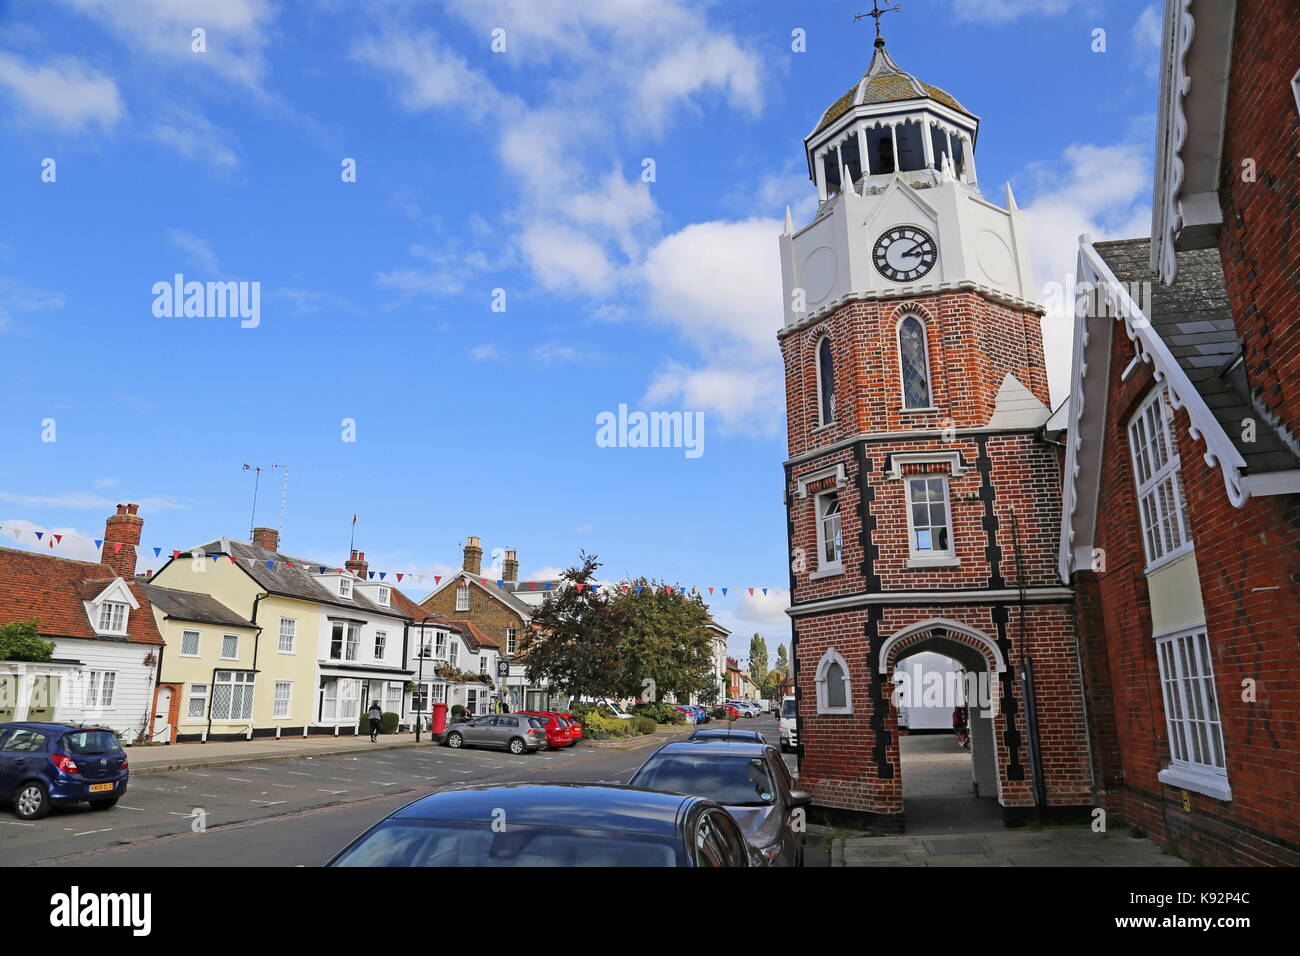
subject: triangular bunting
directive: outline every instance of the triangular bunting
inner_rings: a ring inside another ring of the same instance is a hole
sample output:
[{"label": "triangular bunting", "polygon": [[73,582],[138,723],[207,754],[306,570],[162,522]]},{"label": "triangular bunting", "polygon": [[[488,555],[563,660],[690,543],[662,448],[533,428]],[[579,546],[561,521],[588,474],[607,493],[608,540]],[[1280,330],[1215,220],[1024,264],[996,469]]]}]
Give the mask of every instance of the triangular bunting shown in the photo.
[{"label": "triangular bunting", "polygon": [[379,577],[382,582],[385,578],[387,572],[379,572]]},{"label": "triangular bunting", "polygon": [[720,589],[724,597],[725,596],[726,596],[729,589],[726,587],[724,587]]},{"label": "triangular bunting", "polygon": [[764,597],[766,597],[768,592],[768,588],[764,586],[761,590],[763,594]]},{"label": "triangular bunting", "polygon": [[440,583],[441,577],[436,575],[434,579],[435,580],[435,584],[436,584]]},{"label": "triangular bunting", "polygon": [[42,540],[44,532],[33,532],[38,541]]},{"label": "triangular bunting", "polygon": [[403,573],[396,573],[396,579],[398,583],[401,583],[403,577]]}]

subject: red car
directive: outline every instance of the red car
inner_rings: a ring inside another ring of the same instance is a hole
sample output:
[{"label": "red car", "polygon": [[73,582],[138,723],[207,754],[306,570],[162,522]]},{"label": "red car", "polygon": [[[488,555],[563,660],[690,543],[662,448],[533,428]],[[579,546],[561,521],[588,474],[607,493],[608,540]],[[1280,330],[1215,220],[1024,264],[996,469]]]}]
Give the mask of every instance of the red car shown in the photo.
[{"label": "red car", "polygon": [[718,707],[726,713],[728,719],[739,720],[741,716],[739,710],[730,704],[723,704]]},{"label": "red car", "polygon": [[572,740],[575,745],[577,741],[583,738],[583,724],[569,713],[554,711],[546,712],[547,713],[562,719],[569,724],[572,736]]},{"label": "red car", "polygon": [[517,713],[523,716],[533,717],[544,723],[544,728],[548,745],[555,750],[572,745],[576,742],[573,738],[571,730],[567,722],[554,714],[546,712],[521,711]]}]

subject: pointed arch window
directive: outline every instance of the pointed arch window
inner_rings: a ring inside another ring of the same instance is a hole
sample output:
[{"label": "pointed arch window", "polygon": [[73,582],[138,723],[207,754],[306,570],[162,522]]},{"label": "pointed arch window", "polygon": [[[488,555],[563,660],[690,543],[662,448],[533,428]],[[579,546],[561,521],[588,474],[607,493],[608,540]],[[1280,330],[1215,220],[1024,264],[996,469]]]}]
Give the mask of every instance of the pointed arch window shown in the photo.
[{"label": "pointed arch window", "polygon": [[924,409],[932,406],[930,371],[928,361],[928,342],[924,323],[916,315],[908,315],[900,322],[898,330],[899,350],[904,409]]},{"label": "pointed arch window", "polygon": [[835,389],[831,339],[827,336],[820,339],[817,349],[817,374],[819,405],[819,425],[823,426],[835,422]]},{"label": "pointed arch window", "polygon": [[832,647],[827,649],[819,662],[815,677],[817,712],[823,714],[852,714],[852,702],[851,679],[846,659]]}]

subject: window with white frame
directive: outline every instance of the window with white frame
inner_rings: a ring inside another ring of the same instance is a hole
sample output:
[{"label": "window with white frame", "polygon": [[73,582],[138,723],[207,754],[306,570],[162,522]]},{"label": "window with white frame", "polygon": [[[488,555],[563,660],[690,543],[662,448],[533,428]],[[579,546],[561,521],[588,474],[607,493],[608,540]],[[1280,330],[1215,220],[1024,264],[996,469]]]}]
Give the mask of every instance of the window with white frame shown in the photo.
[{"label": "window with white frame", "polygon": [[105,602],[100,605],[98,630],[103,633],[118,634],[126,634],[126,624],[128,617],[128,605],[120,602]]},{"label": "window with white frame", "polygon": [[508,627],[506,630],[506,653],[513,656],[517,650],[517,627]]},{"label": "window with white frame", "polygon": [[908,500],[909,546],[913,558],[937,558],[950,557],[954,555],[950,523],[947,477],[942,475],[922,475],[908,478],[906,482]]},{"label": "window with white frame", "polygon": [[447,633],[439,631],[435,633],[434,642],[434,655],[436,659],[446,659],[447,655]]},{"label": "window with white frame", "polygon": [[1185,500],[1181,489],[1180,464],[1172,426],[1172,411],[1168,404],[1163,386],[1158,386],[1133,416],[1128,426],[1129,441],[1137,492],[1139,517],[1149,571],[1187,552],[1192,548]]},{"label": "window with white frame", "polygon": [[187,702],[187,717],[192,718],[204,718],[206,711],[208,688],[208,684],[190,684]]},{"label": "window with white frame", "polygon": [[1159,637],[1155,640],[1172,764],[1165,775],[1173,778],[1170,782],[1196,789],[1199,782],[1211,794],[1226,799],[1227,779],[1223,737],[1207,634],[1204,629],[1193,629]]},{"label": "window with white frame", "polygon": [[355,622],[333,621],[331,627],[330,660],[346,660],[353,661],[357,659],[361,633],[361,626]]},{"label": "window with white frame", "polygon": [[469,585],[463,585],[456,588],[456,611],[466,611],[470,610],[470,589]]},{"label": "window with white frame", "polygon": [[387,631],[375,631],[374,646],[374,660],[382,660],[385,654],[387,639]]},{"label": "window with white frame", "polygon": [[292,693],[293,681],[276,681],[274,687],[273,706],[272,715],[273,719],[287,719],[291,712]]},{"label": "window with white frame", "polygon": [[296,620],[288,618],[280,618],[278,649],[280,653],[290,654],[295,653],[296,643]]},{"label": "window with white frame", "polygon": [[824,653],[818,665],[815,676],[817,712],[825,714],[852,714],[851,678],[846,659],[832,647]]},{"label": "window with white frame", "polygon": [[387,607],[390,603],[390,588],[381,586],[377,590],[377,601],[379,605]]},{"label": "window with white frame", "polygon": [[351,599],[353,588],[353,581],[347,574],[340,576],[338,593],[341,598]]},{"label": "window with white frame", "polygon": [[113,701],[116,673],[111,671],[92,671],[87,672],[86,683],[85,706],[89,708],[95,707],[106,708],[112,706]]},{"label": "window with white frame", "polygon": [[446,684],[434,683],[429,686],[431,702],[440,703],[445,702],[446,690]]},{"label": "window with white frame", "polygon": [[456,641],[450,642],[449,659],[450,666],[458,667],[459,645]]},{"label": "window with white frame", "polygon": [[196,657],[200,655],[200,631],[184,630],[182,634],[181,647],[179,652],[181,656],[192,657]]},{"label": "window with white frame", "polygon": [[387,686],[386,701],[386,711],[394,713],[401,714],[402,709],[401,705],[403,690],[403,684],[396,682],[388,682]]},{"label": "window with white frame", "polygon": [[832,345],[829,336],[824,336],[819,340],[817,348],[817,371],[819,427],[831,424],[835,421],[835,388]]},{"label": "window with white frame", "polygon": [[900,322],[898,329],[898,339],[901,379],[904,409],[924,409],[932,406],[927,336],[924,324],[918,316],[908,315]]},{"label": "window with white frame", "polygon": [[480,655],[480,662],[479,673],[484,674],[488,673],[488,657],[485,655]]},{"label": "window with white frame", "polygon": [[815,502],[817,517],[818,568],[822,572],[842,569],[842,530],[839,492],[829,491],[816,495]]},{"label": "window with white frame", "polygon": [[213,686],[211,706],[211,716],[214,721],[245,720],[251,719],[253,701],[254,673],[245,671],[217,671]]},{"label": "window with white frame", "polygon": [[223,659],[238,659],[238,647],[239,639],[237,635],[223,635],[222,644],[222,651],[221,655]]}]

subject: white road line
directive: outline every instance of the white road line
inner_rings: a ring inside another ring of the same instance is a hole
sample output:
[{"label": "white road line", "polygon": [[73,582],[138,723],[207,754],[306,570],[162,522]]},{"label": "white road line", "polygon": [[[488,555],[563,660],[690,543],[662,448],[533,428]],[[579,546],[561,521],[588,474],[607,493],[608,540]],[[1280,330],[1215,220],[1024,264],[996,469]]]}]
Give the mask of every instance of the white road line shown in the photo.
[{"label": "white road line", "polygon": [[253,766],[249,765],[251,766],[246,766],[245,770],[250,770],[262,772],[272,772],[270,768],[264,768],[257,766]]},{"label": "white road line", "polygon": [[372,784],[383,786],[392,786],[397,785],[397,781],[384,782],[374,781],[370,781],[371,785]]},{"label": "white road line", "polygon": [[295,775],[309,776],[311,775],[305,772],[292,771],[288,771],[288,773]]},{"label": "white road line", "polygon": [[272,783],[271,786],[287,789],[294,789],[297,788],[293,785],[283,785],[285,784]]},{"label": "white road line", "polygon": [[354,778],[346,778],[330,777],[327,779],[334,780],[344,782],[355,782]]},{"label": "white road line", "polygon": [[336,795],[349,792],[346,790],[335,790],[321,789],[317,791],[327,793],[332,795]]},{"label": "white road line", "polygon": [[188,771],[193,775],[203,777],[208,777],[212,775],[206,774],[200,773],[193,771]]},{"label": "white road line", "polygon": [[251,780],[243,778],[238,778],[228,777],[225,779],[240,782],[252,782]]},{"label": "white road line", "polygon": [[172,811],[168,811],[170,815],[175,815],[179,816],[188,817],[192,816],[192,813],[184,813]]},{"label": "white road line", "polygon": [[286,802],[282,800],[280,801],[271,801],[263,800],[256,798],[251,798],[249,802],[258,802],[262,803],[267,806],[282,804]]},{"label": "white road line", "polygon": [[132,810],[136,810],[138,811],[144,808],[138,808],[119,804],[117,805],[119,809]]},{"label": "white road line", "polygon": [[100,829],[88,831],[84,831],[74,834],[74,836],[88,835],[103,832],[109,832],[114,828],[103,828],[105,829]]}]

